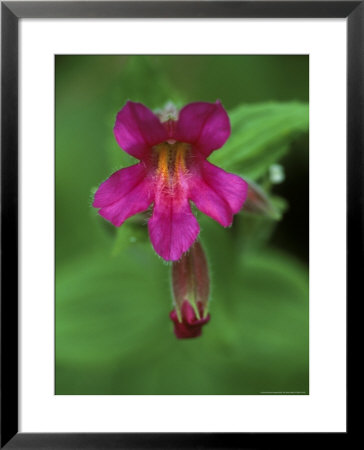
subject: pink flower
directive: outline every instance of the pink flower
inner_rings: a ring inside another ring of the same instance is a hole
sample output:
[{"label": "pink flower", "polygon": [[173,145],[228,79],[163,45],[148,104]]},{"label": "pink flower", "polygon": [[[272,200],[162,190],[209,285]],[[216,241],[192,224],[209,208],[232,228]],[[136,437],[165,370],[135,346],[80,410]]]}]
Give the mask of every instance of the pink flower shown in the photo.
[{"label": "pink flower", "polygon": [[199,337],[202,332],[202,326],[206,324],[210,319],[209,313],[205,318],[203,315],[202,304],[198,303],[199,314],[200,318],[197,318],[195,311],[188,301],[184,301],[182,305],[181,312],[181,320],[179,320],[178,316],[176,311],[174,309],[170,314],[171,319],[174,323],[174,332],[177,338],[181,339]]},{"label": "pink flower", "polygon": [[220,102],[212,103],[197,102],[186,105],[179,113],[179,117],[169,118],[162,122],[155,114],[142,104],[128,101],[117,116],[114,131],[117,142],[124,151],[141,161],[137,164],[117,171],[101,184],[95,195],[93,206],[100,209],[99,214],[116,226],[121,226],[127,218],[145,210],[153,203],[153,212],[148,224],[151,241],[156,252],[166,260],[178,260],[190,247],[196,239],[199,232],[199,225],[191,210],[190,201],[194,202],[197,208],[226,227],[231,225],[234,215],[241,209],[247,194],[247,183],[238,176],[228,173],[205,160],[213,151],[223,146],[230,134],[230,124],[228,116]]}]

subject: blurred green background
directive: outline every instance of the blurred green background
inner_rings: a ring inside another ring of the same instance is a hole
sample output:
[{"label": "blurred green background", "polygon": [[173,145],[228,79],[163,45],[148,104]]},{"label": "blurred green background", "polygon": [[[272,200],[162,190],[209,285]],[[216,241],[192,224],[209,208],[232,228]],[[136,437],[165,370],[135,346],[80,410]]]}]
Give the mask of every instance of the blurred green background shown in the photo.
[{"label": "blurred green background", "polygon": [[[56,81],[56,394],[217,394],[308,393],[308,90],[308,56],[101,56],[59,55],[55,57]],[[142,102],[152,109],[161,108],[170,100],[180,107],[189,102],[221,100],[231,119],[232,134],[226,145],[210,157],[210,161],[257,184],[264,195],[263,208],[242,212],[237,215],[231,228],[225,229],[206,216],[197,212],[201,228],[201,240],[208,255],[212,281],[210,310],[212,319],[198,339],[177,340],[173,333],[173,325],[168,316],[172,308],[169,265],[156,256],[148,239],[145,219],[141,216],[129,219],[119,230],[104,221],[91,206],[93,192],[112,172],[136,162],[118,147],[112,132],[116,114],[128,99]],[[271,165],[279,163],[278,170],[285,173],[284,181],[276,185],[270,175]]]}]

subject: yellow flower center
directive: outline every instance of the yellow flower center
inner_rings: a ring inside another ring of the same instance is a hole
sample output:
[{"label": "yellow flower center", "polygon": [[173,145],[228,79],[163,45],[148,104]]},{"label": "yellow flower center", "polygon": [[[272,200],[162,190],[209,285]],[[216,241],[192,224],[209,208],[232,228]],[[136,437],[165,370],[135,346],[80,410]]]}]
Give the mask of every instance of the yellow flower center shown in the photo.
[{"label": "yellow flower center", "polygon": [[190,148],[189,144],[172,141],[166,141],[154,147],[154,153],[156,156],[156,174],[162,179],[164,183],[168,183],[169,185],[173,185],[178,182],[181,176],[187,173],[187,159],[190,152]]}]

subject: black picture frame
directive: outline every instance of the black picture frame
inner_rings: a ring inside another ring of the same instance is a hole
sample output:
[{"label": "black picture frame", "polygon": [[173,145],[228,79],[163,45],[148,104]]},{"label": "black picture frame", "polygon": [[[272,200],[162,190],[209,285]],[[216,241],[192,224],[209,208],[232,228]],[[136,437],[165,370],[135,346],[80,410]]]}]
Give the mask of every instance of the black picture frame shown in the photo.
[{"label": "black picture frame", "polygon": [[[1,448],[11,449],[50,448],[54,449],[151,448],[222,448],[255,448],[275,445],[295,447],[297,440],[304,446],[313,436],[317,445],[328,436],[324,433],[248,433],[36,433],[18,433],[18,427],[18,109],[18,23],[20,18],[347,18],[347,181],[347,298],[357,299],[364,267],[363,258],[363,217],[364,191],[362,177],[363,170],[364,126],[364,1],[228,1],[160,2],[156,1],[94,2],[6,2],[1,2],[2,95],[1,103],[1,329]],[[336,433],[335,440],[348,439],[348,433]]]}]

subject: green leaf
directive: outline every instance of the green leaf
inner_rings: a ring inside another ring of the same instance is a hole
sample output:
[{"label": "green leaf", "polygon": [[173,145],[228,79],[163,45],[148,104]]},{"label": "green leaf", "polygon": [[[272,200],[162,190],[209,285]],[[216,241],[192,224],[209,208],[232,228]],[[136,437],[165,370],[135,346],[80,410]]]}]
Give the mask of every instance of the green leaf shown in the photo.
[{"label": "green leaf", "polygon": [[184,100],[182,94],[174,88],[173,84],[168,79],[165,72],[161,66],[160,56],[147,56],[139,55],[137,56],[129,56],[118,80],[118,87],[120,95],[119,100],[131,100],[135,102],[140,102],[145,103],[150,109],[158,109],[162,107],[169,101],[177,102],[179,107]]},{"label": "green leaf", "polygon": [[217,151],[211,155],[210,161],[229,170],[237,171],[255,180],[264,174],[268,169],[270,165],[280,160],[289,150],[293,141],[301,134],[308,131],[309,119],[309,114],[308,104],[295,102],[289,103],[275,103],[253,104],[239,106],[229,114],[232,128],[231,136],[221,151]]},{"label": "green leaf", "polygon": [[144,245],[150,245],[148,239],[148,228],[147,230],[145,215],[140,214],[125,222],[121,227],[117,228],[115,226],[116,233],[116,237],[112,253],[114,256],[118,255],[126,250],[129,245],[137,246]]},{"label": "green leaf", "polygon": [[[56,307],[57,323],[56,328],[57,352],[57,362],[61,364],[75,364],[88,365],[92,363],[105,364],[115,363],[129,354],[138,351],[138,347],[148,335],[152,335],[154,327],[163,325],[163,317],[167,316],[164,326],[167,331],[169,323],[168,315],[171,304],[166,267],[158,261],[151,249],[139,246],[125,248],[121,255],[111,255],[109,250],[88,254],[75,260],[64,268],[57,270],[56,295]],[[149,270],[143,270],[144,264]],[[163,282],[166,276],[167,282]]]}]

